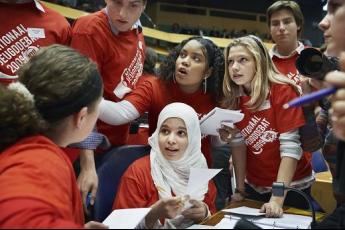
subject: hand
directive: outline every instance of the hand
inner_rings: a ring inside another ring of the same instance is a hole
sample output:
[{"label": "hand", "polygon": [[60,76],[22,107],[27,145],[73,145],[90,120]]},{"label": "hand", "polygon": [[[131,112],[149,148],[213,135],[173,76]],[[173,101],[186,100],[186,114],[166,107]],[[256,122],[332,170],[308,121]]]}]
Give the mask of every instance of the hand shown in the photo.
[{"label": "hand", "polygon": [[281,205],[277,202],[273,200],[269,201],[271,202],[266,203],[261,207],[260,212],[265,213],[266,213],[265,217],[281,217],[283,214],[283,210]]},{"label": "hand", "polygon": [[231,196],[231,200],[230,203],[240,202],[244,200],[246,198],[240,193],[235,193]]},{"label": "hand", "polygon": [[[327,75],[326,77],[326,81],[339,88],[336,93],[332,98],[332,106],[330,112],[331,117],[333,125],[333,131],[338,138],[342,140],[345,140],[345,74],[344,72],[336,71],[337,72],[332,72]],[[345,71],[345,53],[342,53],[339,62],[340,65],[342,70]]]},{"label": "hand", "polygon": [[181,213],[184,217],[192,220],[196,223],[200,223],[202,221],[207,217],[208,213],[208,209],[207,205],[203,202],[195,200],[189,200],[189,202],[193,205],[192,207],[185,210]]},{"label": "hand", "polygon": [[184,202],[183,202],[181,197],[175,197],[171,198],[167,198],[161,199],[151,206],[151,208],[150,212],[146,215],[145,219],[145,223],[147,228],[152,229],[155,224],[159,219],[164,218],[171,219],[175,218],[178,214],[180,214],[184,205]]},{"label": "hand", "polygon": [[[84,150],[83,155],[81,155],[81,170],[77,180],[78,185],[80,190],[82,194],[82,199],[84,207],[85,212],[88,213],[87,207],[86,206],[86,202],[88,194],[91,193],[90,204],[90,205],[94,205],[95,200],[98,187],[98,176],[96,172],[95,166],[93,158],[93,151],[91,150]],[[92,160],[89,159],[92,157]],[[89,158],[88,160],[86,159]]]},{"label": "hand", "polygon": [[220,137],[220,138],[223,142],[227,142],[228,143],[232,141],[230,140],[232,140],[234,136],[238,131],[236,128],[232,128],[228,126],[224,125],[223,124],[219,130],[218,130]]},{"label": "hand", "polygon": [[87,223],[84,225],[85,230],[86,229],[109,229],[109,227],[101,223],[93,221],[91,221]]},{"label": "hand", "polygon": [[180,214],[184,205],[184,204],[181,197],[175,197],[171,198],[167,198],[161,199],[151,208],[154,209],[159,213],[159,218],[166,218],[171,219],[175,218],[178,214]]}]

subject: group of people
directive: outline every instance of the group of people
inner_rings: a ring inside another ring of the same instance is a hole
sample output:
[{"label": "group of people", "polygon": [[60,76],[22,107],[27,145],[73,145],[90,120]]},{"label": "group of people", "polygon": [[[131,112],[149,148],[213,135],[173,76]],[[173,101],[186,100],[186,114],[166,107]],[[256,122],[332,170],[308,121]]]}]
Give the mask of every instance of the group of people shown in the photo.
[{"label": "group of people", "polygon": [[[139,223],[138,228],[185,228],[195,223],[199,223],[216,211],[216,197],[228,194],[229,180],[209,181],[191,200],[185,194],[191,168],[219,167],[219,162],[227,163],[221,167],[227,168],[230,160],[236,174],[236,188],[230,202],[242,201],[246,197],[264,202],[260,210],[270,217],[280,217],[283,213],[283,204],[300,208],[308,208],[307,204],[292,193],[277,197],[271,194],[272,183],[277,181],[309,193],[314,177],[310,161],[310,152],[306,151],[301,140],[301,128],[305,123],[305,108],[297,107],[283,109],[283,105],[314,87],[324,87],[325,83],[312,81],[299,75],[294,63],[304,46],[297,40],[303,26],[303,16],[297,3],[290,1],[277,1],[267,9],[268,24],[275,46],[269,51],[258,37],[251,35],[231,40],[223,53],[210,39],[202,37],[192,37],[182,42],[172,50],[161,65],[157,76],[143,72],[146,48],[139,18],[146,6],[148,0],[106,0],[106,8],[78,19],[71,28],[65,19],[36,0],[21,0],[16,1],[0,0],[0,92],[0,125],[1,129],[0,148],[0,227],[95,228],[107,228],[103,224],[91,221],[85,224],[83,209],[87,194],[91,191],[91,205],[95,202],[98,180],[95,168],[94,155],[94,127],[107,138],[112,146],[125,145],[128,137],[129,122],[137,118],[145,112],[149,113],[150,154],[134,162],[127,170],[123,176],[113,204],[113,209],[151,207],[151,212]],[[320,25],[328,39],[327,44],[329,54],[341,57],[340,65],[345,72],[345,58],[339,54],[345,50],[345,0],[328,0],[328,13]],[[243,111],[245,117],[232,128],[224,126],[219,130],[219,136],[202,137],[198,119],[216,107]],[[332,131],[339,139],[345,141],[343,100],[344,73],[340,71],[327,76],[325,80],[339,88],[333,98],[331,111]],[[337,168],[335,178],[335,192],[345,194],[343,162],[344,143],[340,140],[337,155]],[[79,142],[85,149],[80,154],[81,172],[77,180],[66,147]],[[344,227],[343,204],[339,202],[339,208],[319,226]],[[18,15],[11,21],[6,18],[9,14]]]}]

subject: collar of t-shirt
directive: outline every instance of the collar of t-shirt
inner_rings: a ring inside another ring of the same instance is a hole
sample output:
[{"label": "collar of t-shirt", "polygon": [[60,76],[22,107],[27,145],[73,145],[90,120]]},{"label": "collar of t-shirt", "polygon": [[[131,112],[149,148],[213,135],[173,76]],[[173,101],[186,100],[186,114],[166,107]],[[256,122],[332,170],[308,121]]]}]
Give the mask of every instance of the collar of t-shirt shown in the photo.
[{"label": "collar of t-shirt", "polygon": [[298,42],[298,46],[295,50],[290,53],[290,55],[286,56],[281,55],[278,53],[276,45],[275,45],[270,49],[269,53],[271,58],[275,56],[281,59],[286,59],[291,57],[295,55],[296,53],[299,54],[304,50],[305,46],[302,44],[304,43]]},{"label": "collar of t-shirt", "polygon": [[[119,31],[111,21],[108,13],[108,9],[109,8],[105,7],[104,11],[108,19],[109,24],[111,28],[112,32],[114,35],[118,35],[120,31]],[[131,29],[132,30],[137,30],[138,33],[142,31],[142,25],[139,19],[134,23],[134,24]]]},{"label": "collar of t-shirt", "polygon": [[6,0],[0,0],[0,3],[4,3],[19,4],[34,2],[37,9],[44,13],[45,13],[45,11],[43,7],[39,1],[37,0],[10,0],[12,1]]}]

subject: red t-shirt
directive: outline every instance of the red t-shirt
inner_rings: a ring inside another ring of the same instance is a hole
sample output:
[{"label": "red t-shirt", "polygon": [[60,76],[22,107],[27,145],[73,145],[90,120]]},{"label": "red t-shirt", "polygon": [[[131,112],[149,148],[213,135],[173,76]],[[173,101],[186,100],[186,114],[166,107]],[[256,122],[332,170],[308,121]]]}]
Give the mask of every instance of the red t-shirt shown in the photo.
[{"label": "red t-shirt", "polygon": [[[278,172],[281,159],[280,152],[279,134],[296,129],[305,124],[302,108],[295,108],[283,109],[284,104],[298,96],[294,89],[289,85],[273,84],[270,91],[269,100],[266,100],[263,106],[256,112],[251,112],[245,105],[250,99],[249,95],[240,97],[240,109],[245,114],[244,119],[236,124],[236,127],[240,129],[241,133],[245,140],[247,147],[247,166],[246,179],[252,184],[258,186],[271,186],[276,179]],[[311,174],[311,167],[308,153],[304,153],[302,157],[299,161],[297,167],[293,180],[301,179]]]},{"label": "red t-shirt", "polygon": [[[82,203],[79,189],[78,189],[73,168],[70,161],[64,152],[50,140],[42,136],[34,136],[22,140],[17,143],[0,154],[0,228],[4,227],[9,228],[17,227],[18,228],[51,228],[59,226],[82,227],[84,224],[84,219]],[[18,202],[24,202],[22,207]],[[30,212],[30,219],[26,216]]]},{"label": "red t-shirt", "polygon": [[[146,75],[140,79],[136,89],[125,97],[125,99],[134,105],[141,115],[142,114],[147,111],[148,112],[149,128],[149,136],[156,130],[159,115],[165,106],[174,102],[179,102],[187,104],[193,108],[197,113],[199,118],[211,111],[216,105],[210,94],[205,94],[201,89],[192,94],[187,94],[182,91],[177,84],[172,82],[166,83],[154,76]],[[202,139],[202,151],[207,161],[209,167],[212,165],[209,138],[207,137]]]},{"label": "red t-shirt", "polygon": [[[151,174],[150,156],[148,155],[137,160],[132,164],[131,164],[122,177],[117,193],[113,206],[113,209],[140,208],[150,207],[159,200],[158,190],[156,188],[153,181]],[[209,187],[208,191],[205,195],[204,201],[209,207],[211,213],[216,213],[215,204],[216,192],[216,188],[212,180],[209,183]]]},{"label": "red t-shirt", "polygon": [[[129,91],[134,89],[139,78],[142,74],[145,56],[145,47],[144,38],[140,28],[131,30],[127,32],[121,32],[116,35],[112,32],[107,16],[103,10],[77,19],[73,27],[73,32],[71,46],[89,57],[97,63],[104,85],[104,98],[116,102],[122,99],[115,95],[124,94],[124,86],[127,86]],[[116,146],[126,144],[129,131],[129,125],[112,126],[99,121],[97,127],[99,132],[105,134],[109,139],[112,145]]]},{"label": "red t-shirt", "polygon": [[301,77],[296,67],[295,63],[300,54],[301,51],[306,48],[303,44],[299,44],[299,47],[295,50],[293,55],[286,57],[278,56],[274,54],[273,50],[271,51],[272,59],[273,62],[279,71],[293,81],[298,85],[302,84],[301,83]]},{"label": "red t-shirt", "polygon": [[35,5],[34,0],[30,3],[16,4],[0,3],[0,20],[1,24],[0,29],[0,83],[8,84],[18,78],[14,77],[9,78],[5,77],[1,77],[1,72],[10,76],[15,76],[18,69],[25,63],[37,52],[40,47],[46,46],[57,43],[69,46],[71,34],[71,29],[67,20],[60,14],[46,7],[44,4],[40,3],[45,11],[45,12],[40,11]]}]

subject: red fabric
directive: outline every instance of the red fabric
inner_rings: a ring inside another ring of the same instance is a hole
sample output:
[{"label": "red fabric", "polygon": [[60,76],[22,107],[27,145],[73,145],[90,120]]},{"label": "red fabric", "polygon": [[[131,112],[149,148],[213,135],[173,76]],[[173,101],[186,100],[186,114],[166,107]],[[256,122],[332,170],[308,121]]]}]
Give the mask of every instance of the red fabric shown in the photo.
[{"label": "red fabric", "polygon": [[80,149],[65,147],[67,148],[61,148],[66,154],[69,158],[72,164],[79,158],[80,154]]},{"label": "red fabric", "polygon": [[[60,14],[48,8],[42,3],[41,4],[46,12],[44,13],[37,9],[33,0],[31,3],[19,4],[10,4],[0,3],[0,20],[1,24],[0,29],[0,72],[4,73],[11,76],[14,76],[21,65],[27,61],[29,57],[33,56],[40,47],[46,46],[57,43],[69,46],[71,34],[71,29],[67,20]],[[28,34],[28,28],[43,28],[44,30],[45,38],[30,38]],[[4,83],[6,84],[14,80],[5,79],[0,77],[0,83]]]},{"label": "red fabric", "polygon": [[[210,94],[206,94],[201,90],[198,91],[192,94],[187,94],[180,90],[179,85],[172,83],[166,83],[156,77],[149,75],[144,75],[139,81],[136,89],[125,97],[125,99],[133,104],[141,115],[148,111],[149,127],[149,137],[155,130],[157,125],[158,117],[163,108],[167,105],[174,102],[181,102],[189,105],[194,108],[200,118],[213,109],[216,105]],[[207,161],[209,167],[212,166],[212,161],[210,149],[210,141],[208,137],[202,139],[202,151]]]},{"label": "red fabric", "polygon": [[[302,109],[300,107],[296,108],[283,109],[283,105],[287,102],[298,96],[291,86],[287,85],[275,84],[271,88],[271,92],[268,103],[264,108],[259,111],[253,113],[246,108],[245,104],[251,98],[247,96],[241,97],[240,108],[245,115],[244,119],[240,122],[236,123],[236,127],[240,129],[242,134],[245,139],[247,147],[247,172],[246,177],[249,182],[257,186],[271,186],[276,179],[281,159],[280,154],[279,134],[296,129],[305,123]],[[309,153],[304,153],[298,164],[293,180],[301,179],[311,174],[311,166],[309,157]]]},{"label": "red fabric", "polygon": [[[149,207],[155,203],[159,200],[158,192],[155,186],[151,174],[150,157],[149,155],[135,161],[126,171],[121,180],[113,206],[113,211],[114,209],[137,208],[142,208]],[[216,213],[215,203],[216,193],[216,188],[214,184],[211,179],[209,185],[209,189],[207,194],[205,194],[204,202],[209,206],[211,213]]]},{"label": "red fabric", "polygon": [[149,129],[147,128],[139,128],[138,132],[135,134],[130,134],[127,143],[129,145],[148,145],[149,131]]},{"label": "red fabric", "polygon": [[[97,63],[104,83],[104,98],[116,102],[120,100],[114,93],[115,88],[119,85],[125,83],[129,88],[134,89],[138,79],[142,74],[145,55],[145,46],[143,34],[138,30],[133,30],[126,32],[120,32],[117,36],[112,33],[107,16],[103,10],[80,18],[73,25],[73,32],[71,46],[89,57]],[[113,146],[117,146],[126,144],[129,132],[129,125],[111,126],[100,121],[97,123],[98,131],[106,135]]]},{"label": "red fabric", "polygon": [[6,212],[0,212],[0,227],[3,228],[44,228],[64,229],[66,228],[70,229],[75,228],[82,228],[85,226],[70,221],[57,218],[49,204],[36,200],[21,198],[16,199],[11,199],[0,203],[0,210],[6,210]]},{"label": "red fabric", "polygon": [[[80,225],[84,225],[84,219],[82,203],[79,189],[78,189],[74,172],[70,160],[61,149],[48,139],[42,136],[36,136],[25,138],[3,152],[0,156],[0,204],[1,216],[8,218],[0,218],[0,227],[16,227],[20,226],[33,227],[41,227],[50,228],[47,219],[51,219],[57,222],[61,221],[65,221]],[[32,206],[33,213],[37,213],[37,215],[33,215],[31,222],[27,224],[23,221],[27,216],[21,216],[27,212],[23,209],[31,210],[30,208],[18,206],[20,209],[6,209],[2,207],[15,206],[20,199],[29,200],[31,204],[37,202],[37,206]],[[41,213],[36,210],[43,203],[47,205]],[[36,223],[38,226],[28,226],[32,223]],[[40,223],[47,223],[47,226],[41,226]]]}]

